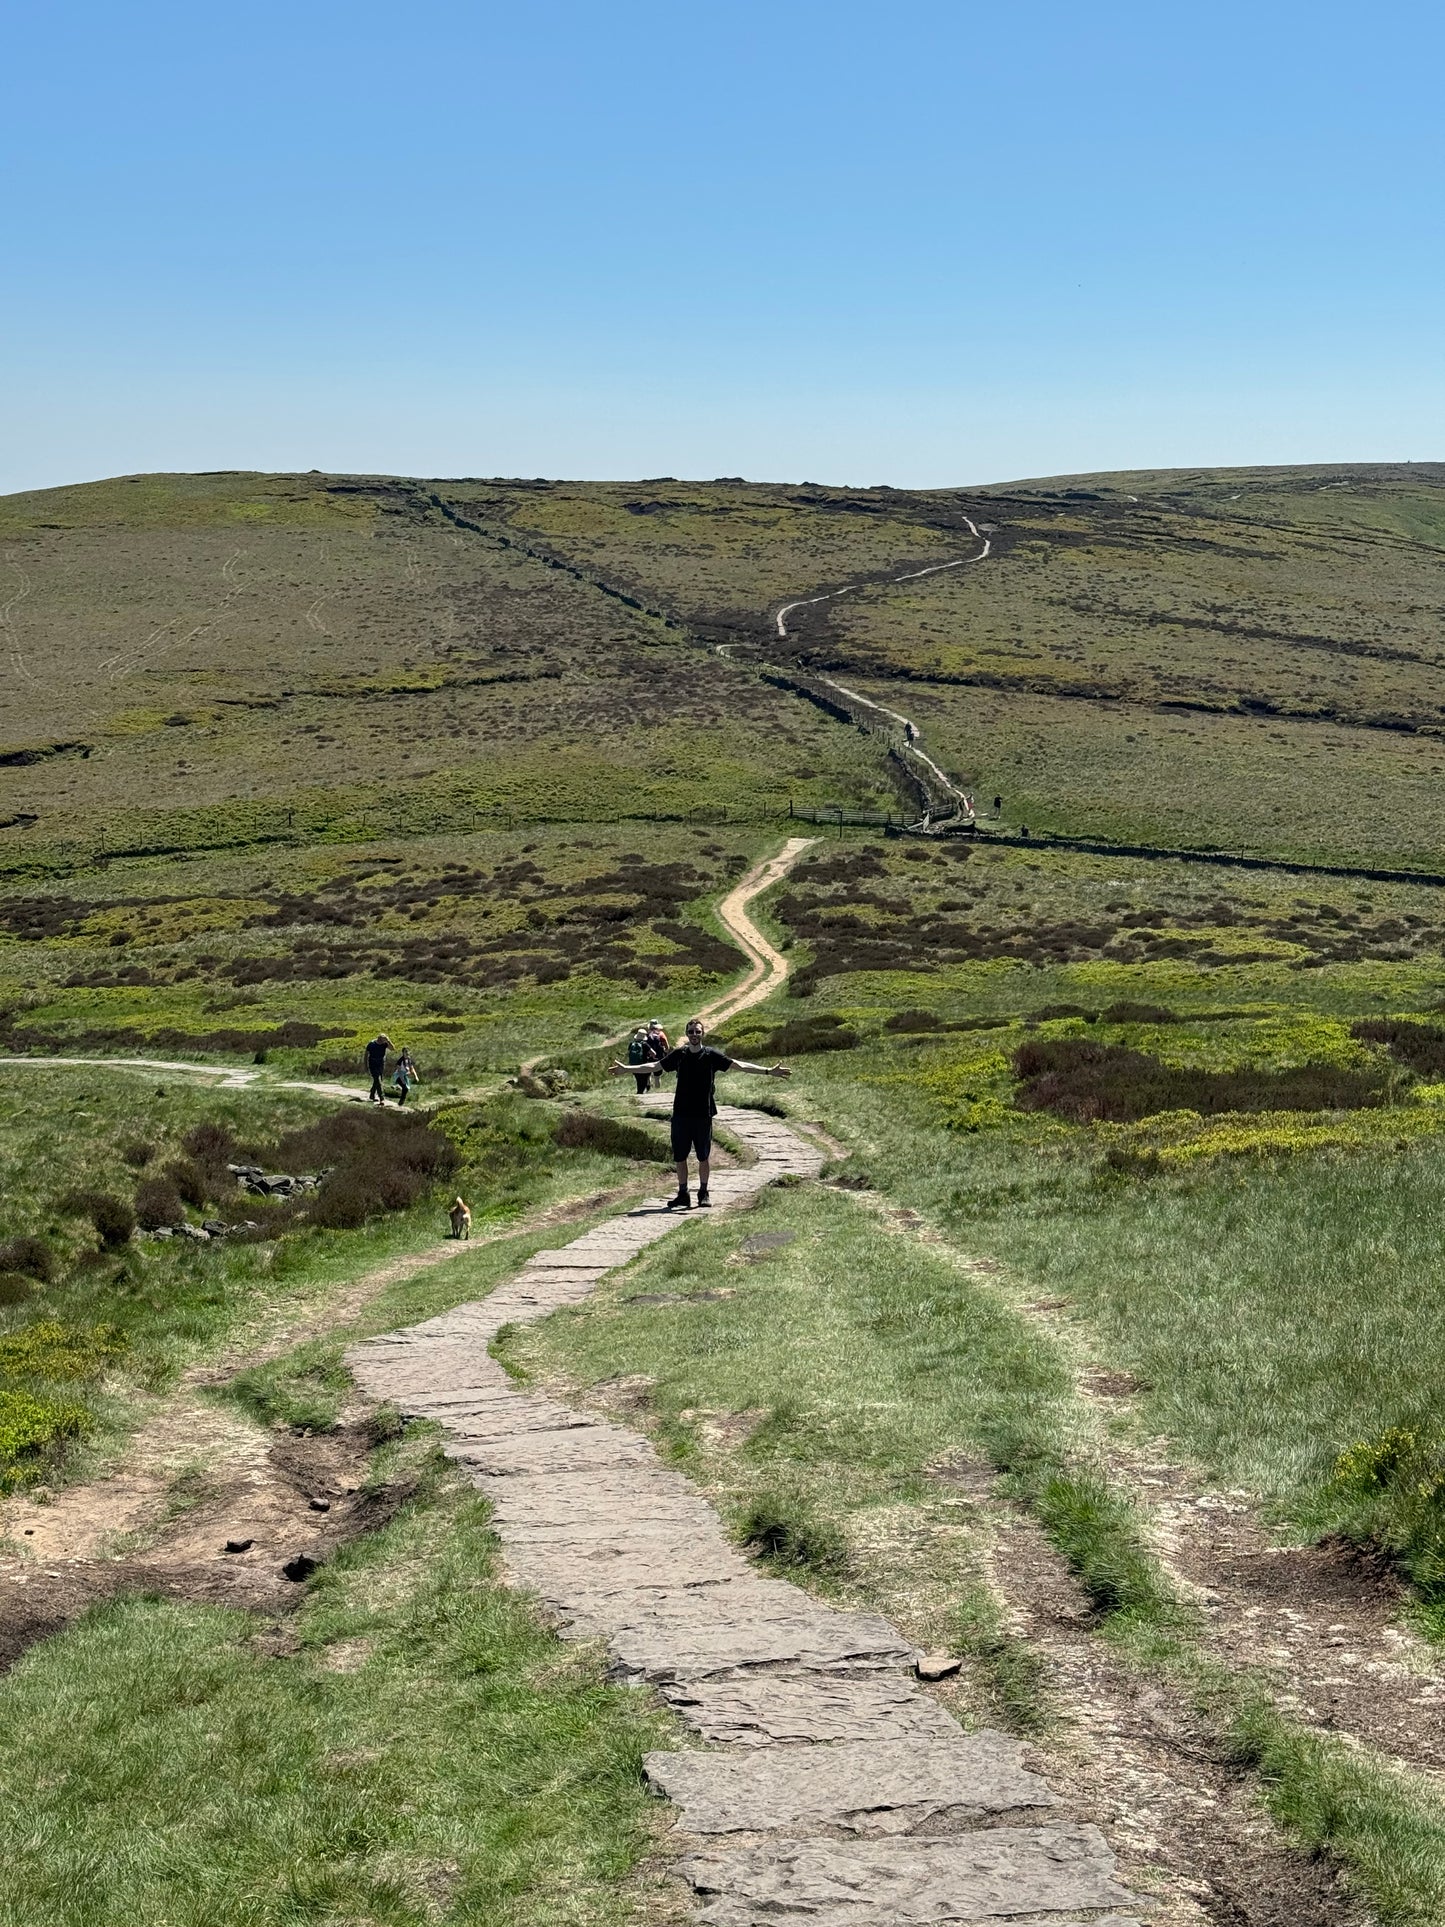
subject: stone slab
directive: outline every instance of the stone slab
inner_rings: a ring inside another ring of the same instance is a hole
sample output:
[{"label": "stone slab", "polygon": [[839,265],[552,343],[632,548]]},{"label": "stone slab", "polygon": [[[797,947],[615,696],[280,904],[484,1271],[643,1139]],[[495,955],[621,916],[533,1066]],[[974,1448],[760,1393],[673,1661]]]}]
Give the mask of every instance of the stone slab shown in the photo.
[{"label": "stone slab", "polygon": [[680,1717],[706,1740],[748,1747],[909,1738],[922,1742],[954,1739],[960,1729],[941,1704],[902,1678],[839,1678],[817,1674],[798,1676],[770,1672],[759,1676],[671,1685],[663,1693]]},{"label": "stone slab", "polygon": [[959,1824],[1056,1804],[1043,1780],[1022,1768],[1023,1744],[996,1732],[984,1731],[926,1743],[906,1738],[815,1746],[766,1748],[745,1753],[653,1752],[644,1762],[648,1781],[681,1808],[682,1824],[693,1833],[841,1830],[869,1836],[903,1835],[944,1821]]},{"label": "stone slab", "polygon": [[801,1596],[798,1610],[733,1619],[718,1609],[708,1612],[650,1613],[611,1631],[609,1638],[617,1674],[658,1683],[707,1678],[738,1671],[785,1667],[813,1671],[855,1671],[902,1666],[911,1662],[911,1650],[887,1621],[873,1615],[833,1613],[813,1607]]},{"label": "stone slab", "polygon": [[944,1923],[981,1923],[1067,1912],[1117,1910],[1132,1899],[1113,1879],[1114,1860],[1097,1828],[1064,1825],[1036,1828],[990,1828],[946,1839],[877,1842],[783,1841],[682,1860],[678,1871],[705,1900],[697,1918],[706,1927],[771,1927],[782,1919],[801,1927],[921,1927]]}]

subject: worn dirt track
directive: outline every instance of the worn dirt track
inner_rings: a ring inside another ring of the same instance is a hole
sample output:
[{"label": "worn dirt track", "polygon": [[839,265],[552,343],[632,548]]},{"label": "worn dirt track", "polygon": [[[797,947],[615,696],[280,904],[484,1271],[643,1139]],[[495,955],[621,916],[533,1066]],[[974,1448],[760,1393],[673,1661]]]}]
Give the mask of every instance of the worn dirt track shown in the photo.
[{"label": "worn dirt track", "polygon": [[749,956],[748,970],[739,983],[697,1013],[707,1025],[715,1025],[765,1000],[787,979],[791,969],[788,959],[764,936],[747,912],[752,902],[789,872],[802,854],[818,840],[810,837],[792,837],[777,853],[753,866],[717,906],[718,919]]},{"label": "worn dirt track", "polygon": [[[785,1918],[801,1927],[897,1927],[897,1923],[1027,1921],[1041,1927],[1138,1927],[1103,1834],[1062,1814],[1050,1788],[1024,1765],[1023,1744],[997,1732],[964,1733],[914,1678],[915,1654],[902,1633],[881,1615],[830,1608],[787,1582],[762,1576],[728,1539],[711,1507],[688,1477],[662,1464],[644,1435],[513,1385],[488,1349],[500,1329],[581,1302],[605,1275],[687,1221],[654,1204],[608,1220],[562,1248],[540,1252],[486,1299],[352,1348],[347,1361],[363,1391],[444,1428],[447,1452],[489,1498],[512,1582],[538,1595],[565,1638],[605,1640],[616,1677],[656,1689],[711,1750],[650,1754],[649,1781],[675,1802],[690,1851],[677,1864],[705,1927],[759,1927]],[[756,1111],[724,1105],[718,1118],[757,1158],[712,1180],[716,1208],[736,1211],[776,1178],[817,1175],[823,1156],[783,1123]]]}]

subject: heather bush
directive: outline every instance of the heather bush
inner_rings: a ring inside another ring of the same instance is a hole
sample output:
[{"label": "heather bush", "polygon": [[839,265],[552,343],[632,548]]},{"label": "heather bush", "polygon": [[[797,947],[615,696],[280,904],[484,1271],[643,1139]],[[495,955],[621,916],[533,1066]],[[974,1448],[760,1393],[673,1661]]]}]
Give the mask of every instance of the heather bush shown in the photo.
[{"label": "heather bush", "polygon": [[39,1236],[19,1235],[0,1244],[0,1272],[16,1273],[42,1284],[48,1284],[54,1281],[57,1271],[56,1259],[49,1245]]},{"label": "heather bush", "polygon": [[671,1159],[670,1145],[660,1135],[637,1124],[569,1109],[558,1121],[553,1132],[553,1140],[560,1148],[589,1150],[612,1156],[665,1163]]},{"label": "heather bush", "polygon": [[1023,1111],[1047,1111],[1074,1122],[1128,1122],[1165,1112],[1190,1111],[1206,1116],[1240,1112],[1348,1110],[1381,1106],[1389,1100],[1388,1080],[1381,1070],[1314,1063],[1280,1069],[1247,1066],[1221,1072],[1168,1065],[1146,1053],[1081,1037],[1027,1041],[1013,1053],[1013,1069],[1020,1082],[1014,1101]]}]

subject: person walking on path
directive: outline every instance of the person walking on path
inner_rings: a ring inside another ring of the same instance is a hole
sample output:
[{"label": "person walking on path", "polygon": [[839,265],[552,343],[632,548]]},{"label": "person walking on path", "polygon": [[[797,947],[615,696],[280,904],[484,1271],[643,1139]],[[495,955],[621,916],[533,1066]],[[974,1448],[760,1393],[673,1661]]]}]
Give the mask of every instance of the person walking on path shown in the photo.
[{"label": "person walking on path", "polygon": [[[671,1047],[665,1031],[659,1019],[653,1019],[648,1022],[647,1031],[648,1047],[654,1062],[660,1064],[661,1059],[667,1055]],[[662,1089],[662,1074],[660,1069],[653,1073],[653,1088]]]},{"label": "person walking on path", "polygon": [[650,1087],[653,1073],[652,1068],[655,1058],[647,1030],[640,1026],[633,1031],[629,1040],[627,1069],[634,1074],[637,1094],[641,1097]]},{"label": "person walking on path", "polygon": [[371,1086],[368,1097],[368,1102],[380,1102],[384,1107],[385,1099],[383,1085],[387,1053],[392,1047],[390,1037],[383,1032],[365,1046],[365,1063],[371,1078]]},{"label": "person walking on path", "polygon": [[408,1048],[403,1047],[394,1074],[394,1082],[398,1092],[398,1106],[404,1106],[412,1086],[420,1081],[415,1064]]},{"label": "person walking on path", "polygon": [[[769,1067],[730,1058],[723,1051],[705,1044],[705,1025],[695,1017],[686,1024],[686,1043],[670,1051],[659,1062],[659,1068],[676,1074],[676,1083],[671,1124],[671,1146],[678,1179],[678,1194],[666,1204],[668,1210],[692,1208],[688,1184],[688,1157],[696,1153],[699,1179],[698,1204],[705,1209],[710,1205],[709,1188],[712,1121],[717,1109],[714,1091],[716,1076],[729,1071],[784,1077],[791,1075],[788,1068],[780,1064]],[[610,1067],[611,1074],[630,1074],[633,1066],[615,1061]]]}]

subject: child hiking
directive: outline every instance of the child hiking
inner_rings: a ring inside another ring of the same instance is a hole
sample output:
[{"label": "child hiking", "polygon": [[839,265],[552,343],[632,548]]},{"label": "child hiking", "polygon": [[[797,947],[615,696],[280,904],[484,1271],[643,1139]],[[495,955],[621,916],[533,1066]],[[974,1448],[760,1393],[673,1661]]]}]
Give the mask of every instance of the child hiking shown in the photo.
[{"label": "child hiking", "polygon": [[[671,1210],[692,1208],[688,1182],[688,1158],[695,1153],[698,1163],[698,1204],[705,1209],[710,1205],[709,1188],[712,1121],[717,1109],[714,1092],[716,1076],[729,1071],[785,1077],[792,1073],[781,1064],[768,1067],[728,1057],[723,1051],[705,1044],[705,1025],[694,1017],[686,1026],[686,1043],[658,1060],[658,1069],[675,1073],[676,1084],[671,1123],[671,1148],[676,1165],[678,1192],[665,1208]],[[609,1067],[611,1074],[633,1074],[634,1066],[616,1061]]]},{"label": "child hiking", "polygon": [[404,1106],[412,1086],[420,1081],[415,1064],[408,1048],[403,1047],[394,1072],[394,1083],[398,1093],[398,1106]]}]

